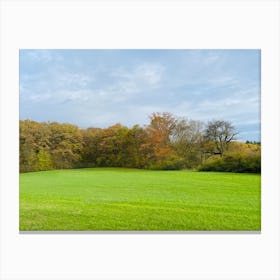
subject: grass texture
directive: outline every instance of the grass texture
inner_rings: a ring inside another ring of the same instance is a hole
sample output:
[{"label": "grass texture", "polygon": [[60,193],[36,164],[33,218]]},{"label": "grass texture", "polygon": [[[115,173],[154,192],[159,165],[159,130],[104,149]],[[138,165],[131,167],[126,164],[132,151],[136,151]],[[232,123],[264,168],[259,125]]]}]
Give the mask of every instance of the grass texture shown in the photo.
[{"label": "grass texture", "polygon": [[90,169],[61,170],[27,173],[20,174],[20,231],[82,231],[86,230],[113,231],[204,231],[245,231],[249,230],[259,231],[261,227],[261,198],[260,175],[254,174],[245,174],[183,171],[153,171],[118,168],[94,168]]}]

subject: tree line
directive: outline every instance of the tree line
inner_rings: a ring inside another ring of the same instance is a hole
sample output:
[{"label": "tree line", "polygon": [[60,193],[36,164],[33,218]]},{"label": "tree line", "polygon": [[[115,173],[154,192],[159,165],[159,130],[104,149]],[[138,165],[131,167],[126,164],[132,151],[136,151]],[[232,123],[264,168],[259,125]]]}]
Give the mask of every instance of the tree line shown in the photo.
[{"label": "tree line", "polygon": [[106,128],[92,128],[82,129],[72,124],[52,122],[38,122],[30,120],[20,120],[20,172],[41,171],[45,170],[90,167],[120,167],[167,170],[184,169],[191,169],[215,171],[246,172],[258,173],[261,169],[261,143],[253,142],[244,143],[236,141],[237,132],[230,122],[222,120],[214,120],[207,123],[176,116],[167,112],[153,113],[149,116],[150,122],[147,126],[134,125],[131,129],[118,123]]}]

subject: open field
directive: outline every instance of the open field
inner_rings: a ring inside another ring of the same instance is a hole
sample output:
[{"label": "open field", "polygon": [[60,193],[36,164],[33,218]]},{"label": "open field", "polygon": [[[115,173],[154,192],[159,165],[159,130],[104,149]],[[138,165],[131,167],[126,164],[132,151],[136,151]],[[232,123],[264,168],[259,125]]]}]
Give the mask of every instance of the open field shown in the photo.
[{"label": "open field", "polygon": [[183,230],[261,230],[260,219],[260,175],[252,174],[219,173],[180,171],[153,171],[117,168],[97,168],[90,169],[60,170],[20,174],[20,231],[47,230],[66,230],[70,231],[83,230]]}]

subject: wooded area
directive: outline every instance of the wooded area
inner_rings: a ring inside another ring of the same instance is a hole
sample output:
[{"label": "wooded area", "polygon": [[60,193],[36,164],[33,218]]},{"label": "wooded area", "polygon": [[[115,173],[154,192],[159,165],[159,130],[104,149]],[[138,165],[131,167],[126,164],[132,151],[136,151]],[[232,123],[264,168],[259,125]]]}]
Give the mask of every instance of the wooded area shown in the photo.
[{"label": "wooded area", "polygon": [[261,169],[261,143],[239,142],[235,140],[237,133],[231,123],[223,120],[211,121],[207,123],[175,116],[167,112],[163,113],[152,113],[149,117],[151,123],[142,127],[138,125],[129,128],[118,123],[108,128],[92,128],[82,129],[72,124],[52,122],[37,122],[30,120],[20,120],[20,172],[26,172],[59,169],[91,167],[122,167],[167,170],[178,169],[194,169],[206,171],[222,171],[259,173]]}]

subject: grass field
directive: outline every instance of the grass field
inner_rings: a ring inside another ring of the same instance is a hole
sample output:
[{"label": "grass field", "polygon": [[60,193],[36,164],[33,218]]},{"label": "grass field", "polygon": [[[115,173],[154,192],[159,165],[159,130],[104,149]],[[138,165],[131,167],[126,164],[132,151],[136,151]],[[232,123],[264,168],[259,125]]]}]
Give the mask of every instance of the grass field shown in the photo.
[{"label": "grass field", "polygon": [[154,171],[114,168],[62,170],[28,173],[20,174],[20,231],[43,230],[47,231],[62,230],[74,231],[89,230],[171,230],[175,231],[184,230],[261,230],[260,211],[260,175],[252,174],[219,173],[203,172],[177,171]]}]

